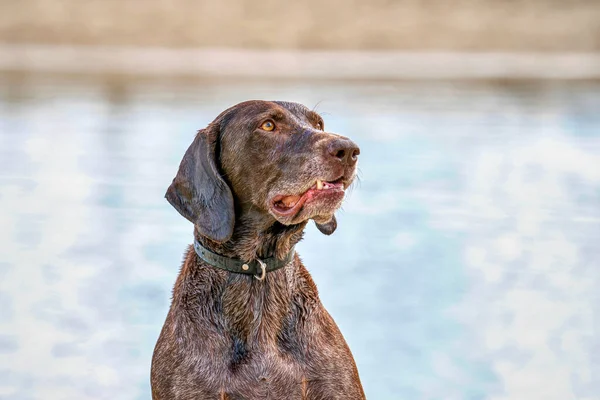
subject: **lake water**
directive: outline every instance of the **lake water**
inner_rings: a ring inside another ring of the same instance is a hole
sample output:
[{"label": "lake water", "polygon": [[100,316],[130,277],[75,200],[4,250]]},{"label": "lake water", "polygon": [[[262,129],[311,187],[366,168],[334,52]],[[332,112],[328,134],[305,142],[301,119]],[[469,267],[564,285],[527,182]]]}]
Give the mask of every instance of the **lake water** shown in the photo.
[{"label": "lake water", "polygon": [[192,227],[162,198],[193,135],[225,108],[240,101],[257,98],[299,101],[323,113],[327,129],[349,136],[360,145],[361,183],[352,190],[338,216],[338,229],[332,237],[322,236],[311,223],[299,251],[319,288],[323,302],[337,322],[353,351],[368,399],[396,400],[445,399],[535,400],[600,399],[600,83],[556,83],[342,82],[121,80],[79,77],[0,74],[0,399],[150,399],[149,374],[152,351],[168,309],[171,291],[185,247],[191,242]]}]

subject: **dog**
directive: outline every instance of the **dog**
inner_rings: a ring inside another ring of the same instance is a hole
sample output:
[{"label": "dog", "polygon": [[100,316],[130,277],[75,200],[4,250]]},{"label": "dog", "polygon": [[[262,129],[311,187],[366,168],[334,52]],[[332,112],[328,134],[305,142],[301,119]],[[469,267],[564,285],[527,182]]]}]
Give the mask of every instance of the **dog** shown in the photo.
[{"label": "dog", "polygon": [[172,304],[154,351],[151,370],[152,399],[156,400],[211,399],[342,399],[347,400],[366,399],[352,354],[339,329],[320,301],[316,286],[293,247],[302,239],[304,228],[311,219],[326,236],[332,234],[337,226],[335,211],[341,206],[345,191],[355,179],[359,147],[348,138],[325,131],[323,119],[317,113],[298,103],[254,100],[238,104],[224,111],[204,129],[200,130],[186,152],[165,197],[180,214],[194,224],[194,245],[189,247],[173,290]]}]

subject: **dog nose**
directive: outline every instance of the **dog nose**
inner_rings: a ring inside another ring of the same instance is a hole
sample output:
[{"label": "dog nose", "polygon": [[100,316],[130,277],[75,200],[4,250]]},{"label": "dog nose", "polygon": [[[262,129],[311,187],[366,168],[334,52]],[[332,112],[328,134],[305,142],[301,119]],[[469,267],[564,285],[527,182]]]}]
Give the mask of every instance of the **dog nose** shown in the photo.
[{"label": "dog nose", "polygon": [[329,155],[340,161],[345,165],[350,166],[354,165],[356,162],[360,153],[360,149],[354,142],[349,139],[345,138],[336,138],[330,142],[327,149]]}]

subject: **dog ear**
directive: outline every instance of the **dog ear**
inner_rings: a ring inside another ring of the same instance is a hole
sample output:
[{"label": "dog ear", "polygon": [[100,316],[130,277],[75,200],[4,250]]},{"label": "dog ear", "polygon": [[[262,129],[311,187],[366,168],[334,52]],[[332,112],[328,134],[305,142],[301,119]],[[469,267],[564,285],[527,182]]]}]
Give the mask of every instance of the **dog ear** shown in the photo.
[{"label": "dog ear", "polygon": [[233,195],[228,185],[221,176],[217,167],[216,158],[216,150],[219,127],[215,124],[211,124],[205,129],[199,131],[194,140],[187,150],[180,164],[178,172],[168,189],[165,196],[169,203],[184,217],[196,225],[200,234],[216,242],[225,242],[230,238],[233,232],[235,216]]},{"label": "dog ear", "polygon": [[337,227],[337,223],[335,215],[333,215],[331,219],[327,222],[323,223],[322,224],[315,221],[316,226],[320,232],[326,235],[330,235],[335,231]]}]

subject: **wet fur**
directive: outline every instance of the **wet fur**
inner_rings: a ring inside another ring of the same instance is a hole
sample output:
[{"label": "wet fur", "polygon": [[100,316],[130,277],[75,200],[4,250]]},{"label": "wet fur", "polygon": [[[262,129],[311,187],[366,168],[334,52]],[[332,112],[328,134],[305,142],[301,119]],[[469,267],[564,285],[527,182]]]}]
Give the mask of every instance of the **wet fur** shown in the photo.
[{"label": "wet fur", "polygon": [[[200,260],[190,245],[185,255],[182,267],[174,287],[172,304],[154,351],[151,377],[152,399],[365,399],[364,394],[352,355],[336,324],[320,302],[316,286],[298,255],[286,267],[269,273],[262,282],[248,275],[230,273],[213,267]],[[292,103],[248,102],[225,111],[200,135],[206,135],[190,153],[207,151],[215,159],[201,167],[198,160],[184,160],[167,198],[182,215],[195,223],[194,235],[203,245],[220,254],[247,260],[274,255],[281,258],[301,239],[308,219],[320,219],[319,229],[332,233],[336,225],[334,215],[311,215],[315,217],[289,223],[278,221],[264,206],[272,186],[282,191],[299,189],[289,177],[308,177],[322,173],[323,163],[310,163],[315,151],[320,151],[320,141],[336,140],[337,135],[326,136],[312,127],[317,115],[307,114],[306,107]],[[304,133],[306,137],[294,137],[286,142],[280,137],[272,138],[276,143],[269,146],[248,135],[234,136],[235,132],[251,130],[248,125],[256,114],[273,111],[285,113],[288,131]],[[227,209],[228,195],[204,191],[204,185],[215,177],[199,178],[194,175],[198,170],[203,173],[212,168],[225,183],[234,200],[233,208]],[[202,224],[231,219],[229,232],[226,224],[216,227]],[[303,164],[292,170],[286,164]],[[200,215],[208,212],[217,213],[209,217]],[[252,149],[249,143],[258,144],[260,148]]]}]

